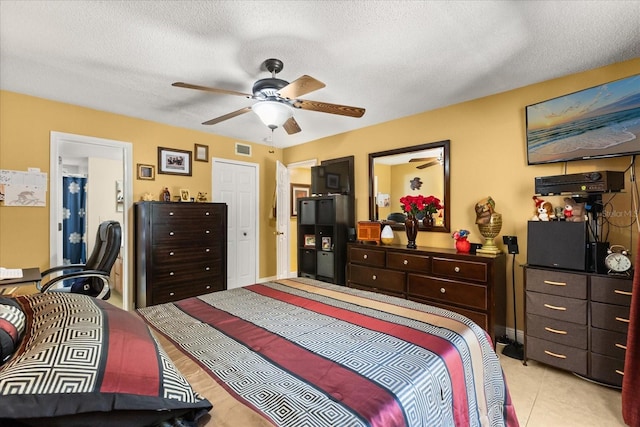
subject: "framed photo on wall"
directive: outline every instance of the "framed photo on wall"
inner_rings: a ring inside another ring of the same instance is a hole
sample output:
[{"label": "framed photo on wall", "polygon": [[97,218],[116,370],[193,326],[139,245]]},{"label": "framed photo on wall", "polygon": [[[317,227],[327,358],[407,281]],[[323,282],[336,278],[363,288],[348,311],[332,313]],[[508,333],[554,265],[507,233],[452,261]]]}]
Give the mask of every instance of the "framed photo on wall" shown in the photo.
[{"label": "framed photo on wall", "polygon": [[207,145],[203,145],[199,144],[195,143],[197,144],[194,144],[194,157],[195,161],[208,162],[208,158],[209,154],[208,155],[209,148]]},{"label": "framed photo on wall", "polygon": [[137,167],[137,179],[142,180],[155,180],[155,166],[151,165],[143,164],[139,164],[138,162]]},{"label": "framed photo on wall", "polygon": [[158,147],[158,174],[166,174],[179,175],[192,176],[192,152],[190,151],[174,149],[162,147]]},{"label": "framed photo on wall", "polygon": [[291,184],[291,217],[297,216],[297,209],[298,199],[302,197],[310,197],[310,185],[304,184]]}]

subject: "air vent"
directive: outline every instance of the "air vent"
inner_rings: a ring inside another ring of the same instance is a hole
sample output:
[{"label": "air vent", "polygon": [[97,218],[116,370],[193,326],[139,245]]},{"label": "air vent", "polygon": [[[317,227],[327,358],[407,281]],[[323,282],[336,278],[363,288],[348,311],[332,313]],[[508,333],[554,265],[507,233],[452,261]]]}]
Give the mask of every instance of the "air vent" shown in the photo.
[{"label": "air vent", "polygon": [[236,143],[235,146],[235,151],[237,155],[249,156],[250,158],[251,154],[251,146],[238,143]]}]

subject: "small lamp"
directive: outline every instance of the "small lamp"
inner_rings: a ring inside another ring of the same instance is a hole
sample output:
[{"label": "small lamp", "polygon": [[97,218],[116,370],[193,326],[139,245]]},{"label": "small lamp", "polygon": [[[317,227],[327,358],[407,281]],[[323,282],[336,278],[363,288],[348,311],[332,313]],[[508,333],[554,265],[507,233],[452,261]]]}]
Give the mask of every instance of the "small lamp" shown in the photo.
[{"label": "small lamp", "polygon": [[272,130],[282,126],[289,118],[293,116],[293,111],[292,107],[284,103],[276,101],[261,101],[252,106],[252,109],[264,124]]}]

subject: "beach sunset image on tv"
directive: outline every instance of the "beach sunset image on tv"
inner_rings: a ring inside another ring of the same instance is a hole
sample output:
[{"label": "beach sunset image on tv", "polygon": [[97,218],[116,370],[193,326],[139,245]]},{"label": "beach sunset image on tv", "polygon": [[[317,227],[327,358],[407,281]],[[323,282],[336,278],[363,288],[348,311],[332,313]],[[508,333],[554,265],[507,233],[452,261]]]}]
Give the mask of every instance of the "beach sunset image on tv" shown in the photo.
[{"label": "beach sunset image on tv", "polygon": [[640,74],[535,104],[526,107],[526,115],[527,127],[526,131],[528,164],[535,164],[631,155],[640,153]]}]

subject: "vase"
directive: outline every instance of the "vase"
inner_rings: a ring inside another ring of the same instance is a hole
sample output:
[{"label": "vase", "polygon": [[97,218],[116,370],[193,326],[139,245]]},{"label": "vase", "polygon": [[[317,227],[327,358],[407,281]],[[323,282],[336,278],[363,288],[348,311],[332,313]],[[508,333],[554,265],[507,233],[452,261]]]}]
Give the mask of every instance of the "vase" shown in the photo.
[{"label": "vase", "polygon": [[471,244],[467,239],[465,236],[464,238],[460,238],[455,242],[455,246],[457,251],[463,253],[468,253],[470,252]]},{"label": "vase", "polygon": [[407,248],[412,249],[418,248],[415,242],[417,236],[419,224],[419,220],[413,215],[409,215],[405,221],[405,229],[408,241]]},{"label": "vase", "polygon": [[393,242],[394,236],[393,231],[389,225],[385,225],[382,230],[380,237],[381,237],[381,242],[384,244],[390,244]]}]

